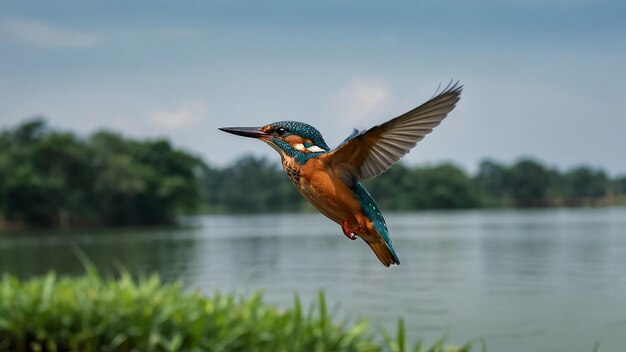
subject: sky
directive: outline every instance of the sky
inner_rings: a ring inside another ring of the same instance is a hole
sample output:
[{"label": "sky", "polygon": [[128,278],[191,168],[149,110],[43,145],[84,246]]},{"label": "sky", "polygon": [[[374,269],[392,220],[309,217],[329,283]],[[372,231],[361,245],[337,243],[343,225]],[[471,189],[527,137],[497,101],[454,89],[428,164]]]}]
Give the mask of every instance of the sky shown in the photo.
[{"label": "sky", "polygon": [[299,120],[319,128],[330,147],[339,144],[354,128],[365,129],[401,114],[428,100],[440,85],[457,79],[466,87],[457,108],[403,160],[411,166],[452,161],[472,173],[484,157],[507,163],[529,156],[564,170],[584,164],[605,169],[612,176],[626,173],[626,2],[605,0],[348,1],[176,1],[154,0],[120,1],[0,1],[0,128],[10,128],[34,116],[45,116],[52,126],[85,134],[104,128],[141,138],[166,137],[175,145],[201,156],[211,165],[224,166],[246,153],[278,159],[278,154],[265,144],[217,131],[218,126],[259,126],[279,120]]}]

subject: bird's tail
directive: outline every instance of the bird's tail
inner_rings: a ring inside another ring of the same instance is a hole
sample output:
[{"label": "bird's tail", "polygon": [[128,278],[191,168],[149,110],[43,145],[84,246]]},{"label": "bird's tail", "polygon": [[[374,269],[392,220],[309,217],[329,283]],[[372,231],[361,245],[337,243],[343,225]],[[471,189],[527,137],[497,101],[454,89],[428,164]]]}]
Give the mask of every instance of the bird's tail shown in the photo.
[{"label": "bird's tail", "polygon": [[370,242],[366,241],[366,242],[370,247],[384,266],[388,267],[391,265],[399,265],[400,263],[399,259],[390,243],[388,244],[381,238],[377,236],[376,240]]}]

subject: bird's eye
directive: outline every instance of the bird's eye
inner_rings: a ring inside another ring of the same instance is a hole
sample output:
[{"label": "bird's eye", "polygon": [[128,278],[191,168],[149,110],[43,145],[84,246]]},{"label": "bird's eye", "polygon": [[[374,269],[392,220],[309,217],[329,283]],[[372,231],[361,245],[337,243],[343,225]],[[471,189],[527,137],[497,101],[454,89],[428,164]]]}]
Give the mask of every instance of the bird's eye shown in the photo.
[{"label": "bird's eye", "polygon": [[285,128],[283,127],[279,127],[277,128],[276,128],[275,132],[278,136],[282,136],[283,135],[287,132],[289,131]]}]

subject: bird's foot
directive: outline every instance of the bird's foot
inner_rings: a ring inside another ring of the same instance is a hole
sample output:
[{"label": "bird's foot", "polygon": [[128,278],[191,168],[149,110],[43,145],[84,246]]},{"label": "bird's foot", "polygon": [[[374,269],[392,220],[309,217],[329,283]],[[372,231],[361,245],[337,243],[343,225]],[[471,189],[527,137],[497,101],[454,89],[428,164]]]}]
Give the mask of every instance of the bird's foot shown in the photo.
[{"label": "bird's foot", "polygon": [[344,220],[343,224],[341,227],[343,233],[348,239],[352,240],[356,240],[357,238],[357,236],[353,233],[357,231],[357,229],[350,228],[347,222],[347,221]]}]

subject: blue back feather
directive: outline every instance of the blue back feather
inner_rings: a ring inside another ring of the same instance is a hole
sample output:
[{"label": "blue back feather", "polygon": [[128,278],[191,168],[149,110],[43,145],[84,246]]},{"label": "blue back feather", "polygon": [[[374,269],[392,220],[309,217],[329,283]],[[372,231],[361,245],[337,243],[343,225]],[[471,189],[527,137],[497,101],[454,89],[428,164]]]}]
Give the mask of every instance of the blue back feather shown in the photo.
[{"label": "blue back feather", "polygon": [[344,144],[353,138],[360,134],[359,130],[355,128],[352,132],[340,145],[340,146]]}]

